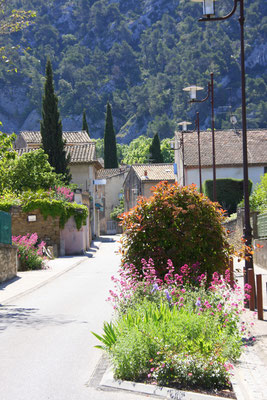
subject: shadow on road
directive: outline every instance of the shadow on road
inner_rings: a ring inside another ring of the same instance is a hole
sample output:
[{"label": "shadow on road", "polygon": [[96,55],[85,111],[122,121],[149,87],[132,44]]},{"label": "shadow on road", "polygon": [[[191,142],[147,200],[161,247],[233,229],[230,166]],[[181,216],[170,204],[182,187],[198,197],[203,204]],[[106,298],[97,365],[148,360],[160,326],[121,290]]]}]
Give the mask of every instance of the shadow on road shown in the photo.
[{"label": "shadow on road", "polygon": [[[77,323],[78,321],[74,319],[66,319],[60,316],[49,316],[38,314],[39,308],[33,308],[13,307],[10,305],[0,306],[0,333],[10,327],[14,327],[24,328],[25,326],[29,326],[38,329],[53,325],[64,325],[72,323]],[[85,323],[85,321],[80,321],[80,323]]]},{"label": "shadow on road", "polygon": [[19,278],[21,277],[16,276],[13,278],[8,280],[1,283],[0,286],[0,290],[3,290],[9,285],[22,278]]}]

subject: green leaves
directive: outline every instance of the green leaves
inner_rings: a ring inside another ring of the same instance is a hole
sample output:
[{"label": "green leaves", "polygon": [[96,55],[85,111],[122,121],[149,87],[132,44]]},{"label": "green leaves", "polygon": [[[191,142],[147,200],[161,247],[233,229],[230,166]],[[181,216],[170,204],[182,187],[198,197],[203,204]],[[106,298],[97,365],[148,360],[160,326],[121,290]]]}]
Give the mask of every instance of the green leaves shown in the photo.
[{"label": "green leaves", "polygon": [[154,188],[152,196],[148,199],[140,199],[136,207],[129,213],[124,214],[121,223],[124,229],[123,249],[124,253],[123,263],[133,263],[142,274],[142,257],[147,260],[151,257],[154,261],[156,269],[160,277],[164,275],[168,259],[173,261],[176,273],[179,273],[181,267],[185,264],[192,265],[199,261],[201,274],[207,272],[209,281],[214,271],[223,272],[226,266],[228,252],[229,248],[222,223],[223,217],[221,210],[207,198],[198,192],[194,185],[187,187],[182,187],[178,185],[169,185],[165,182],[161,182]]},{"label": "green leaves", "polygon": [[103,343],[103,345],[97,345],[94,347],[107,351],[111,350],[112,346],[116,343],[116,334],[114,329],[112,323],[109,323],[105,322],[104,324],[103,331],[104,329],[104,334],[101,336],[93,332],[91,332],[99,341]]}]

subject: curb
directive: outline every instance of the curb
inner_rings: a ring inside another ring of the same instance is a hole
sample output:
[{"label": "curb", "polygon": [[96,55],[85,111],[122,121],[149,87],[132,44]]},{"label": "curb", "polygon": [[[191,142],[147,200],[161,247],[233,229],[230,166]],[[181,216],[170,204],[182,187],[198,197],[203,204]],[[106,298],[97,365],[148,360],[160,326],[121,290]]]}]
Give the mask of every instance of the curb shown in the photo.
[{"label": "curb", "polygon": [[145,395],[149,395],[157,397],[166,399],[185,400],[225,400],[228,398],[218,396],[186,391],[177,390],[175,389],[148,384],[139,383],[114,379],[113,374],[110,367],[104,374],[98,388],[110,388],[123,390],[127,391],[134,392]]}]

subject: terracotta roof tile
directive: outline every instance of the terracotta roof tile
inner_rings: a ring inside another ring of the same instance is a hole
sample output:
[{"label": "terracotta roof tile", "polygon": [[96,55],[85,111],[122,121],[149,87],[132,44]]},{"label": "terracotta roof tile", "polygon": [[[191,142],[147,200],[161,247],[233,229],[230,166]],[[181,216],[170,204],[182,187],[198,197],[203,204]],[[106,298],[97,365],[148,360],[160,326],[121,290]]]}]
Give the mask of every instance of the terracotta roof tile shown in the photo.
[{"label": "terracotta roof tile", "polygon": [[66,154],[71,156],[71,163],[81,163],[97,161],[96,157],[96,153],[95,142],[90,142],[90,143],[79,145],[71,145],[65,147],[66,150]]},{"label": "terracotta roof tile", "polygon": [[138,177],[143,181],[164,181],[162,180],[170,181],[175,180],[174,170],[173,168],[173,164],[133,164],[132,167]]},{"label": "terracotta roof tile", "polygon": [[[96,143],[92,141],[92,142],[86,144],[78,145],[80,144],[74,145],[69,145],[65,147],[66,151],[66,154],[69,155],[70,153],[70,163],[73,164],[84,163],[97,162],[96,155],[95,144]],[[19,156],[20,156],[25,153],[36,150],[37,149],[25,148],[21,148],[16,150]]]},{"label": "terracotta roof tile", "polygon": [[105,168],[100,169],[97,173],[97,178],[100,179],[110,178],[110,177],[122,174],[123,174],[130,168],[127,166],[123,166],[119,168],[107,169],[103,169]]},{"label": "terracotta roof tile", "polygon": [[[91,141],[89,136],[86,131],[63,131],[63,139],[67,141],[66,142],[67,144],[76,143],[78,144],[87,143]],[[27,144],[40,144],[41,142],[41,135],[40,131],[21,131],[20,134],[23,138]]]},{"label": "terracotta roof tile", "polygon": [[[216,165],[226,166],[227,165],[243,165],[242,136],[242,131],[237,133],[233,130],[219,130],[215,132],[215,147]],[[267,164],[267,130],[248,130],[247,133],[248,157],[248,163],[257,165],[260,164]],[[184,146],[185,166],[190,167],[198,166],[198,149],[197,132],[184,132]],[[212,166],[212,136],[211,131],[200,131],[201,162],[202,166]],[[181,132],[176,132],[177,137],[181,139]]]}]

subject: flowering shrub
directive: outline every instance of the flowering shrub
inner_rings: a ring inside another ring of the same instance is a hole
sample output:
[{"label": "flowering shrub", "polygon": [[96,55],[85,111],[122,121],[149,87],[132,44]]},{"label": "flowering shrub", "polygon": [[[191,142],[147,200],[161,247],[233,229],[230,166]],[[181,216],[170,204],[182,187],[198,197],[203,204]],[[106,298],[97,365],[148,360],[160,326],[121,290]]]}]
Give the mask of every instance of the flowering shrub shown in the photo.
[{"label": "flowering shrub", "polygon": [[20,270],[34,270],[44,268],[43,247],[47,244],[43,241],[38,243],[38,236],[36,232],[32,234],[28,234],[24,236],[19,235],[18,237],[12,236],[12,242],[18,246],[18,256],[20,260]]},{"label": "flowering shrub", "polygon": [[226,238],[226,233],[222,225],[224,219],[223,210],[217,207],[218,203],[213,203],[206,197],[197,191],[195,186],[183,187],[176,184],[171,185],[166,182],[160,182],[153,190],[153,195],[148,199],[140,198],[136,207],[121,216],[121,223],[125,232],[122,238],[122,251],[123,263],[133,263],[140,273],[142,273],[142,258],[153,258],[158,275],[162,278],[166,271],[165,267],[169,258],[173,261],[175,272],[179,273],[180,266],[187,264],[191,266],[199,261],[200,273],[207,273],[207,281],[209,282],[213,273],[217,271],[221,273],[225,271],[228,259],[229,247]]},{"label": "flowering shrub", "polygon": [[[198,387],[209,389],[230,388],[229,379],[233,362],[241,355],[242,337],[246,328],[240,321],[240,315],[244,309],[244,298],[241,288],[235,284],[233,290],[230,285],[230,275],[228,269],[224,276],[214,272],[208,286],[206,274],[201,274],[199,262],[191,266],[184,265],[177,274],[171,260],[167,261],[166,272],[163,277],[159,276],[152,259],[147,260],[141,259],[142,272],[132,264],[127,264],[121,267],[118,278],[112,277],[115,287],[110,293],[108,300],[112,302],[117,314],[117,318],[113,325],[105,323],[105,336],[95,335],[105,344],[104,348],[110,353],[116,379],[142,380],[161,385],[173,385],[179,388],[193,388]],[[248,300],[250,287],[246,285],[246,297]]]},{"label": "flowering shrub", "polygon": [[61,200],[65,201],[72,202],[74,197],[74,193],[69,189],[65,187],[59,187],[55,186],[55,187],[52,191],[51,187],[49,190],[50,196],[52,199]]}]

